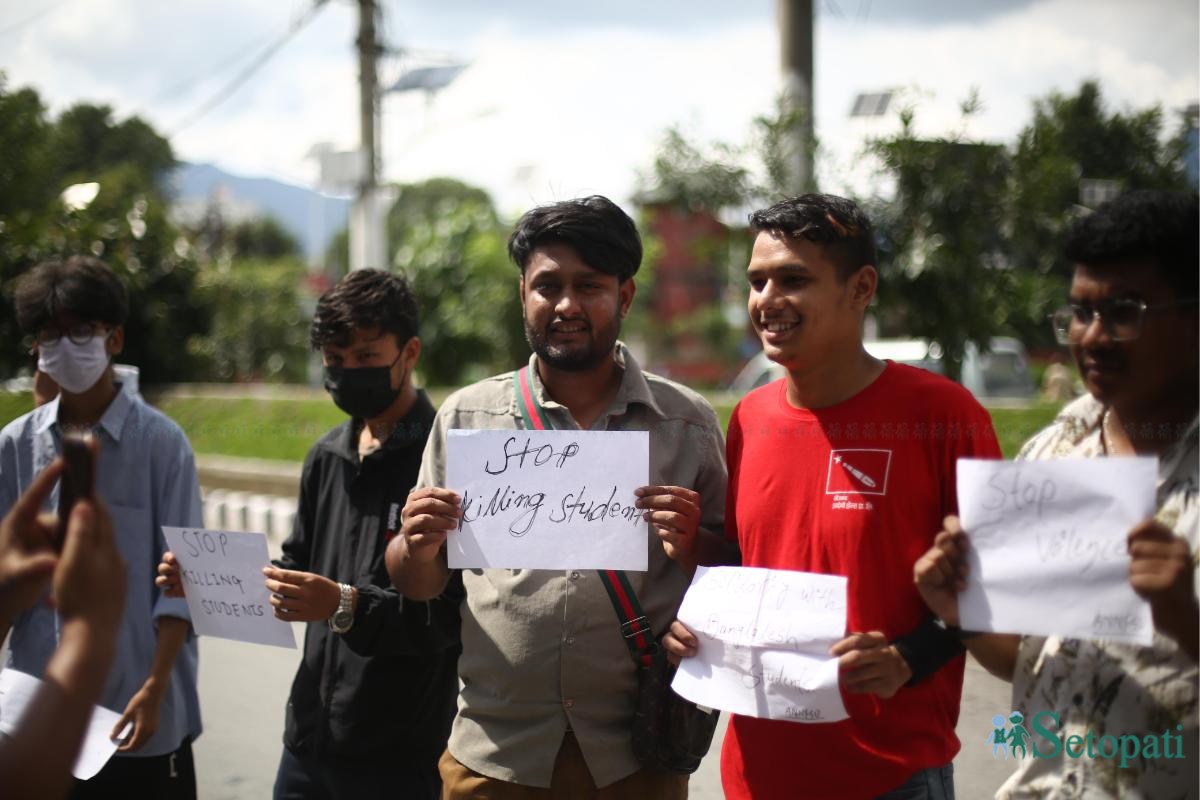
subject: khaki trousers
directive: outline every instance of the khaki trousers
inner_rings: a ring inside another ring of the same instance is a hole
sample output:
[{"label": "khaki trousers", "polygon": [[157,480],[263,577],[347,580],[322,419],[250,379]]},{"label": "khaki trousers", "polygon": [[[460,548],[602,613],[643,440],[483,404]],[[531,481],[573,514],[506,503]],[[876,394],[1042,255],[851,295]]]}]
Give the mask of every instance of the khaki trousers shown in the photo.
[{"label": "khaki trousers", "polygon": [[438,763],[443,784],[442,800],[648,800],[687,800],[688,776],[643,769],[601,789],[597,789],[574,734],[568,731],[556,756],[551,788],[533,787],[507,782],[480,774],[463,765],[446,750]]}]

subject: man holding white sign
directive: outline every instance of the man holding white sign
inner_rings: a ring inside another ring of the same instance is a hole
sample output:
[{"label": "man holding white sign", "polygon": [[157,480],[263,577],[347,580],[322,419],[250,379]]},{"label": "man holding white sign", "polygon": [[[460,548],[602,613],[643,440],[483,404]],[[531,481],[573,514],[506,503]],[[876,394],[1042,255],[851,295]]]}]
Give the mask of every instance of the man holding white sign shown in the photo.
[{"label": "man holding white sign", "polygon": [[[708,549],[721,549],[725,478],[722,437],[714,411],[697,393],[643,371],[617,335],[633,300],[642,247],[634,222],[607,198],[592,197],[536,208],[522,217],[509,241],[509,253],[521,272],[520,290],[526,335],[534,352],[526,368],[468,386],[448,398],[437,413],[417,485],[403,510],[403,534],[388,547],[388,567],[395,585],[409,598],[435,597],[452,577],[446,553],[464,520],[481,522],[479,500],[447,481],[450,431],[526,430],[497,452],[490,471],[506,468],[539,472],[537,483],[561,499],[538,513],[560,521],[561,536],[585,538],[593,524],[613,525],[648,555],[647,570],[626,575],[653,631],[661,633],[673,618],[697,559],[714,560]],[[566,570],[464,569],[463,647],[459,709],[441,766],[446,798],[550,796],[672,798],[686,796],[687,777],[643,769],[635,757],[630,737],[638,678],[617,617],[599,573],[582,565]],[[600,464],[612,475],[604,487],[556,484],[552,459],[534,467],[547,444],[566,465],[570,441],[552,444],[540,430],[571,432],[649,431],[648,463],[633,463],[633,452],[610,451]],[[537,486],[492,487],[482,509],[518,504],[525,513],[540,505]],[[621,473],[646,473],[651,484],[619,497],[609,491]],[[526,544],[530,537],[506,510],[499,535]]]},{"label": "man holding white sign", "polygon": [[[748,393],[734,410],[728,432],[729,495],[726,530],[740,546],[743,566],[846,577],[846,628],[827,654],[837,657],[847,719],[826,723],[799,715],[788,721],[733,714],[722,751],[722,783],[728,799],[798,797],[797,782],[803,780],[803,796],[817,798],[953,798],[952,760],[960,746],[955,734],[964,665],[961,644],[936,626],[911,582],[911,564],[931,545],[931,529],[954,507],[955,461],[961,456],[998,457],[999,451],[988,415],[966,389],[928,371],[871,357],[862,344],[863,317],[877,289],[876,250],[871,221],[852,201],[829,195],[809,194],[784,200],[749,217],[755,237],[747,272],[749,316],[768,357],[786,369],[786,377]],[[679,621],[665,641],[674,654],[686,657],[707,646]]]},{"label": "man holding white sign", "polygon": [[[1195,589],[1198,510],[1197,420],[1198,392],[1197,268],[1200,208],[1195,195],[1132,191],[1077,222],[1067,237],[1065,253],[1074,266],[1069,305],[1053,315],[1056,337],[1071,348],[1089,394],[1066,406],[1055,421],[1026,444],[1018,458],[1032,460],[1147,455],[1158,459],[1155,515],[1129,528],[1126,538],[1128,586],[1148,602],[1154,631],[1149,645],[1129,640],[1124,624],[1101,638],[983,634],[965,639],[971,652],[992,673],[1013,683],[1013,704],[1033,726],[1032,751],[998,793],[1002,797],[1042,797],[1083,791],[1089,797],[1196,797],[1198,672],[1200,612]],[[968,536],[957,517],[949,517],[933,548],[915,566],[915,580],[928,606],[951,627],[960,623],[958,594],[979,577],[967,574]],[[1052,618],[1059,609],[1047,606],[1044,613]]]},{"label": "man holding white sign", "polygon": [[[94,458],[94,496],[107,503],[120,553],[127,563],[127,601],[115,645],[112,669],[98,704],[122,713],[112,737],[124,737],[118,752],[95,777],[75,785],[72,797],[152,796],[166,800],[195,798],[196,788],[192,743],[202,729],[197,687],[198,654],[186,603],[155,590],[153,569],[164,553],[161,525],[199,526],[203,523],[200,493],[191,446],[179,426],[124,387],[111,364],[125,346],[129,299],[125,286],[108,265],[87,255],[43,262],[19,278],[14,298],[17,322],[34,343],[40,366],[61,386],[58,396],[0,430],[0,514],[7,513],[36,475],[68,448],[67,433],[86,429],[98,444]],[[65,625],[61,615],[51,604],[37,603],[13,620],[8,665],[36,677],[43,677]],[[70,496],[61,480],[49,497],[52,505]],[[91,459],[76,459],[80,467]]]},{"label": "man holding white sign", "polygon": [[[255,592],[270,590],[269,604],[278,620],[307,623],[302,661],[289,694],[282,752],[273,795],[276,800],[395,795],[416,800],[431,800],[439,795],[437,762],[447,739],[457,686],[458,612],[462,592],[456,587],[426,603],[406,603],[392,587],[382,562],[386,546],[399,531],[400,508],[414,482],[434,411],[425,393],[414,386],[411,377],[420,352],[418,307],[403,277],[376,269],[353,271],[319,299],[310,334],[310,346],[321,353],[326,372],[325,388],[349,419],[326,433],[308,452],[301,478],[297,513],[292,533],[282,545],[282,558],[262,571]],[[164,563],[160,581],[178,586],[178,567]]]}]

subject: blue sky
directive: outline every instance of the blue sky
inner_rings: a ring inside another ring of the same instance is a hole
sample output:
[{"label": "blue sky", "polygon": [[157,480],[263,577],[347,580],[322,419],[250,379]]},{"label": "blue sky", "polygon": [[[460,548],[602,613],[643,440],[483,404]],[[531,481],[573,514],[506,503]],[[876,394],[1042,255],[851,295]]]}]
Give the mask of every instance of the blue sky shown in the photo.
[{"label": "blue sky", "polygon": [[[699,139],[744,140],[754,115],[769,110],[780,86],[774,0],[623,0],[591,4],[528,0],[383,0],[387,41],[416,55],[384,62],[385,82],[428,55],[451,56],[471,64],[456,82],[431,100],[418,95],[391,96],[383,103],[384,176],[407,181],[447,173],[489,188],[504,213],[513,214],[534,203],[598,191],[626,203],[666,126],[676,124]],[[872,179],[859,154],[865,137],[888,131],[892,120],[850,120],[848,113],[856,93],[897,87],[917,109],[919,127],[934,136],[962,128],[957,105],[974,86],[985,108],[963,131],[971,139],[1009,142],[1029,119],[1031,100],[1053,90],[1073,92],[1084,78],[1098,78],[1115,109],[1160,104],[1172,111],[1200,97],[1198,12],[1195,0],[1021,0],[965,3],[946,0],[817,0],[816,121],[823,148],[819,172],[825,188],[870,191]],[[0,66],[12,86],[34,85],[55,111],[79,100],[109,102],[121,116],[138,112],[169,133],[235,74],[243,56],[280,35],[310,0],[64,0],[28,0],[0,5]],[[320,141],[347,149],[358,141],[354,3],[333,0],[279,54],[222,105],[171,137],[180,158],[215,163],[231,171],[311,184],[317,169],[308,152]]]}]

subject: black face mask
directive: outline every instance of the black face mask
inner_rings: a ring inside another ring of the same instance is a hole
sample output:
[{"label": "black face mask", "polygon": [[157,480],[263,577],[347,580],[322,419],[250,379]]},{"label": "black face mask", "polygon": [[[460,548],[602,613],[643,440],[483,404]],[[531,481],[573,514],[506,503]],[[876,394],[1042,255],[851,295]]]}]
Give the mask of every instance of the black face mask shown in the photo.
[{"label": "black face mask", "polygon": [[400,388],[391,388],[391,369],[402,356],[398,356],[388,367],[366,367],[350,368],[326,366],[324,386],[338,407],[352,417],[359,419],[372,419],[384,412],[398,397],[405,382],[400,382]]}]

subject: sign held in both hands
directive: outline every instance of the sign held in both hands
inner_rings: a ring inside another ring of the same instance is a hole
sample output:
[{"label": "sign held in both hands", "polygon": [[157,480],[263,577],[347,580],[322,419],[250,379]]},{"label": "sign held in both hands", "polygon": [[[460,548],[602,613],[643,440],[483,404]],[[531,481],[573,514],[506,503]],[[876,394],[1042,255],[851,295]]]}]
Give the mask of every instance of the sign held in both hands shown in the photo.
[{"label": "sign held in both hands", "polygon": [[648,527],[633,491],[649,483],[649,432],[600,431],[452,430],[447,432],[446,487],[460,494],[463,516],[459,527],[446,540],[450,568],[605,569],[646,571],[648,558]]},{"label": "sign held in both hands", "polygon": [[255,533],[162,527],[170,550],[178,560],[192,625],[197,634],[295,649],[296,645],[291,625],[274,617],[262,570],[270,561],[265,533]]},{"label": "sign held in both hands", "polygon": [[698,704],[754,717],[809,723],[832,722],[847,718],[839,687],[838,658],[829,656],[830,647],[845,636],[847,579],[842,576],[742,567],[699,567],[677,615],[701,642],[695,657],[683,659],[671,686],[678,694]]},{"label": "sign held in both hands", "polygon": [[1103,638],[1148,645],[1153,637],[1150,606],[1131,589],[1127,533],[1154,512],[1157,460],[1153,458],[1103,458],[1013,462],[961,459],[957,468],[958,503],[962,525],[969,537],[967,589],[959,597],[961,627],[969,630],[1092,639]]}]

